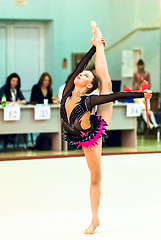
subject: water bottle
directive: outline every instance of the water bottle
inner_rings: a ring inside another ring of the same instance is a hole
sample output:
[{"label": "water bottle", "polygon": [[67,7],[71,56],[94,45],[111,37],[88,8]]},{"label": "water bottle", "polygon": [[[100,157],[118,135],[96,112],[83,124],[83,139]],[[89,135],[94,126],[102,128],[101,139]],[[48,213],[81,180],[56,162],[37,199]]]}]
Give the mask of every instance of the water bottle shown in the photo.
[{"label": "water bottle", "polygon": [[4,95],[3,94],[1,102],[2,106],[2,107],[6,107],[6,96]]}]

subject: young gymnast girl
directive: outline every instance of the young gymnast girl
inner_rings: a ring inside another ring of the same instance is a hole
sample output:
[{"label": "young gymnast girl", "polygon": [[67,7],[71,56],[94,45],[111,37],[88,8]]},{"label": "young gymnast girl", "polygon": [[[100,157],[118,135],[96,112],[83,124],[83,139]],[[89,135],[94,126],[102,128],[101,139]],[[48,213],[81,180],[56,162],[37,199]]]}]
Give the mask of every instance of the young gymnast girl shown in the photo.
[{"label": "young gymnast girl", "polygon": [[[84,234],[92,234],[99,224],[98,211],[101,192],[100,188],[101,176],[101,164],[102,142],[102,135],[104,135],[107,124],[110,120],[112,115],[112,102],[124,98],[151,98],[151,90],[145,90],[144,93],[138,92],[126,92],[112,93],[112,86],[110,77],[108,71],[104,50],[104,46],[105,42],[99,29],[95,23],[92,23],[93,37],[90,42],[93,45],[77,66],[73,73],[68,78],[63,93],[61,104],[61,119],[66,139],[70,144],[76,146],[77,148],[82,147],[85,155],[91,178],[90,187],[90,199],[92,215],[92,221],[89,227],[85,230]],[[91,92],[98,87],[98,81],[91,71],[84,70],[90,60],[95,53],[96,51],[95,68],[96,74],[100,80],[100,95],[87,95],[87,93]],[[97,115],[90,115],[91,109],[98,104]]]}]

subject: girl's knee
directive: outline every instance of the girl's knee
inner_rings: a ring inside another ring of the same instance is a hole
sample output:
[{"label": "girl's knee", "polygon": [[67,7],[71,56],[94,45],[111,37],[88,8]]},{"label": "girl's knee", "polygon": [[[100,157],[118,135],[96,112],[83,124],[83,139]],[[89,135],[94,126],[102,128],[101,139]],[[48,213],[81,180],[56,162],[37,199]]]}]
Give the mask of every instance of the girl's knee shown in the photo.
[{"label": "girl's knee", "polygon": [[100,173],[94,173],[96,174],[91,174],[91,185],[96,185],[100,183],[102,178],[102,174]]}]

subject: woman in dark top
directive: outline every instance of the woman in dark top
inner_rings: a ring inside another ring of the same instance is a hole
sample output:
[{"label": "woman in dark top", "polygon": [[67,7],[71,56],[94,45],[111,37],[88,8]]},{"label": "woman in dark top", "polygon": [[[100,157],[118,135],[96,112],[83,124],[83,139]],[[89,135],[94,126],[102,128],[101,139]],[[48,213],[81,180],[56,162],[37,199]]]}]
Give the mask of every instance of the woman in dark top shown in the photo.
[{"label": "woman in dark top", "polygon": [[52,80],[51,76],[47,73],[46,72],[41,75],[39,80],[38,83],[33,86],[31,94],[30,101],[33,104],[39,103],[38,104],[44,103],[44,99],[48,99],[48,103],[52,103]]},{"label": "woman in dark top", "polygon": [[[6,99],[6,103],[8,104],[12,102],[14,102],[20,104],[25,104],[26,102],[26,101],[20,89],[21,85],[21,80],[18,74],[16,73],[12,73],[7,77],[5,85],[0,89],[0,102],[5,94]],[[6,149],[9,142],[10,142],[14,143],[17,135],[15,134],[6,134],[0,137],[4,140],[4,148]]]},{"label": "woman in dark top", "polygon": [[20,89],[21,85],[21,80],[18,74],[16,73],[12,73],[7,77],[5,85],[0,89],[0,100],[1,100],[3,95],[7,96],[6,97],[6,101],[7,103],[14,102],[21,104],[25,104],[26,102],[26,101]]},{"label": "woman in dark top", "polygon": [[[112,111],[112,107],[111,102],[117,99],[128,98],[143,98],[144,96],[151,99],[151,91],[146,90],[145,93],[128,92],[112,93],[112,88],[111,79],[109,75],[104,50],[104,40],[101,33],[94,22],[93,27],[94,36],[91,40],[92,47],[91,48],[78,65],[72,74],[68,78],[63,93],[61,104],[61,120],[65,136],[69,143],[83,149],[90,172],[91,179],[90,190],[90,199],[92,214],[92,221],[90,226],[86,229],[85,234],[92,234],[99,224],[98,213],[101,189],[100,190],[101,174],[101,163],[102,141],[102,137],[105,133],[106,126],[111,117]],[[95,53],[96,51],[95,67],[97,76],[99,77],[101,83],[100,95],[87,95],[85,94],[91,92],[98,87],[97,86],[96,79],[92,72],[83,69],[87,66],[89,61]],[[98,104],[97,115],[91,115],[91,109]],[[118,125],[119,123],[119,115],[118,117]]]}]

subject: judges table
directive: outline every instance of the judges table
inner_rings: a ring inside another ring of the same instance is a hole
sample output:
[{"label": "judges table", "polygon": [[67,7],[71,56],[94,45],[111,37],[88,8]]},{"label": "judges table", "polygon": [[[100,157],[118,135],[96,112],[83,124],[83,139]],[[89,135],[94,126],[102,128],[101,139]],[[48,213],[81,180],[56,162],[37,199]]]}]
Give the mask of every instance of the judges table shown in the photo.
[{"label": "judges table", "polygon": [[61,149],[61,132],[60,111],[60,105],[58,104],[53,104],[55,105],[50,105],[51,110],[51,114],[50,119],[44,120],[35,120],[34,111],[35,106],[31,105],[26,105],[20,106],[20,120],[14,121],[4,121],[4,110],[1,106],[0,108],[0,134],[17,134],[38,133],[46,133],[51,137],[52,143],[52,149],[55,150],[60,151]]},{"label": "judges table", "polygon": [[124,147],[136,147],[137,143],[137,117],[128,117],[126,116],[127,104],[129,103],[119,103],[113,105],[113,113],[111,121],[108,128],[110,130],[121,130],[121,145]]},{"label": "judges table", "polygon": [[[35,106],[31,105],[20,106],[20,120],[16,121],[4,121],[4,111],[2,107],[0,107],[0,134],[17,134],[40,133],[47,133],[51,137],[52,143],[52,149],[54,150],[61,151],[61,132],[60,109],[60,104],[50,105],[51,110],[51,114],[50,119],[44,120],[35,120],[34,111]],[[108,130],[121,130],[121,140],[122,146],[127,147],[135,147],[137,144],[137,117],[127,117],[126,112],[127,104],[118,103],[113,105],[113,112],[112,119],[109,125]]]}]

